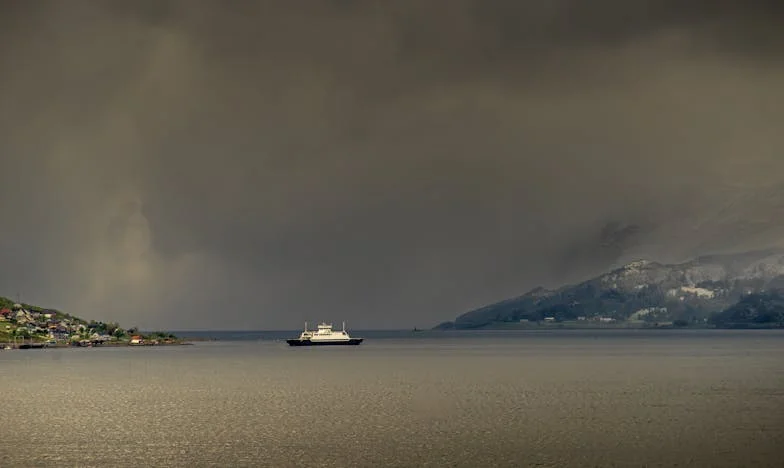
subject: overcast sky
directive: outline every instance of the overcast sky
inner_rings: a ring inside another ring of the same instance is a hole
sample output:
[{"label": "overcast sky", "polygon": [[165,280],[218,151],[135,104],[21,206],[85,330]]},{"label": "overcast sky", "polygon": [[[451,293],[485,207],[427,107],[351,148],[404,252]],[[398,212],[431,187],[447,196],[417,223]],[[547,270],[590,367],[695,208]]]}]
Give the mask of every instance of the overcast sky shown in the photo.
[{"label": "overcast sky", "polygon": [[540,285],[551,287],[585,278],[635,258],[678,261],[699,254],[779,245],[784,229],[784,2],[755,0],[553,0],[239,1],[151,0],[147,1],[1,0],[0,15],[0,294],[64,310],[79,316],[146,328],[296,329],[306,320],[347,321],[352,329],[425,327]]}]

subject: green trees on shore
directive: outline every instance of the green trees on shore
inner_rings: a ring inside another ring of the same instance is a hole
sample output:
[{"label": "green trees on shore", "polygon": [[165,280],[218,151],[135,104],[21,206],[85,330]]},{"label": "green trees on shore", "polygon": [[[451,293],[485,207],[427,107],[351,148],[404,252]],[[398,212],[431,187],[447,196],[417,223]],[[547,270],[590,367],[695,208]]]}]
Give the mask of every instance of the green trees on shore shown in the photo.
[{"label": "green trees on shore", "polygon": [[710,322],[721,327],[747,327],[751,326],[784,327],[784,293],[780,290],[746,295],[734,305],[711,317]]}]

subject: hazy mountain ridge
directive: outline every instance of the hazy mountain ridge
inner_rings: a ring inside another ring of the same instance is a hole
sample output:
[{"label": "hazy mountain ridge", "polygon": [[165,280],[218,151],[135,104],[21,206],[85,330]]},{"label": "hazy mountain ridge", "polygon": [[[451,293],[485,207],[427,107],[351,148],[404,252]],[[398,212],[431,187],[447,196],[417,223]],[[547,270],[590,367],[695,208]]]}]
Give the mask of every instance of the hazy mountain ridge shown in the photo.
[{"label": "hazy mountain ridge", "polygon": [[555,290],[535,289],[523,295],[496,303],[462,314],[453,322],[445,322],[437,327],[465,329],[488,327],[503,323],[526,321],[541,321],[548,317],[557,321],[610,319],[649,322],[674,321],[703,322],[736,305],[747,296],[784,288],[784,248],[740,253],[703,256],[680,264],[663,264],[646,260],[636,261],[581,283],[563,286]]}]

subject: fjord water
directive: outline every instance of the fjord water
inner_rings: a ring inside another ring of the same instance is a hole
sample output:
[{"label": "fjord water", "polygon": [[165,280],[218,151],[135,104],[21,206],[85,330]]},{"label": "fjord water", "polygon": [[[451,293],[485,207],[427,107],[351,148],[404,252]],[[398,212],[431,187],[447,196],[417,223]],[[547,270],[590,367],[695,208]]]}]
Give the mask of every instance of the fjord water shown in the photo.
[{"label": "fjord water", "polygon": [[781,466],[784,443],[784,333],[773,331],[720,331],[567,330],[547,332],[351,332],[368,340],[358,347],[292,348],[280,340],[292,334],[252,333],[223,335],[224,341],[198,342],[192,346],[128,348],[91,348],[0,351],[3,409],[0,425],[0,466],[293,466],[351,467],[359,466]]}]

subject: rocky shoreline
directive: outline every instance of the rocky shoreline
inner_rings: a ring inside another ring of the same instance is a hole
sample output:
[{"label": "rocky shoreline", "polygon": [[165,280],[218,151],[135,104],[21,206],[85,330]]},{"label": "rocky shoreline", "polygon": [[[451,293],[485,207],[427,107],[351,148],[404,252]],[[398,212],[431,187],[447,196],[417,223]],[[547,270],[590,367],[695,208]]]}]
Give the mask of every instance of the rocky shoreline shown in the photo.
[{"label": "rocky shoreline", "polygon": [[78,348],[134,347],[150,347],[175,346],[194,345],[189,341],[179,340],[171,342],[135,344],[131,344],[127,342],[84,343],[86,344],[60,342],[56,343],[41,342],[25,343],[0,343],[0,350],[49,349]]}]

